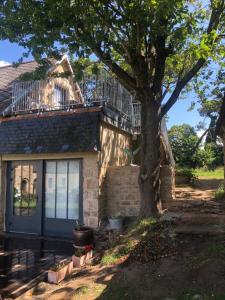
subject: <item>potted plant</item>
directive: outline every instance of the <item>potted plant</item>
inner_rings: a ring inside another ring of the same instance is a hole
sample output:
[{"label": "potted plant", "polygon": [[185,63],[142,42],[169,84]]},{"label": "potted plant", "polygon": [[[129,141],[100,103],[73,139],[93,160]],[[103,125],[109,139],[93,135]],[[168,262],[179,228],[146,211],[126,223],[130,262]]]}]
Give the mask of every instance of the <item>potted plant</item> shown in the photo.
[{"label": "potted plant", "polygon": [[65,277],[71,274],[73,269],[73,262],[71,261],[66,261],[56,264],[49,269],[48,272],[48,281],[49,283],[53,283],[57,284],[62,281]]},{"label": "potted plant", "polygon": [[77,220],[75,228],[73,230],[73,237],[74,245],[79,247],[83,247],[89,245],[93,245],[94,241],[94,233],[92,228],[82,225],[79,224]]},{"label": "potted plant", "polygon": [[87,246],[79,248],[75,248],[75,253],[72,257],[73,265],[75,267],[79,267],[84,266],[87,261],[92,258],[93,254],[93,245],[87,245]]},{"label": "potted plant", "polygon": [[109,221],[109,225],[110,229],[119,230],[121,230],[123,226],[123,219],[119,213],[118,214],[112,215],[108,218]]}]

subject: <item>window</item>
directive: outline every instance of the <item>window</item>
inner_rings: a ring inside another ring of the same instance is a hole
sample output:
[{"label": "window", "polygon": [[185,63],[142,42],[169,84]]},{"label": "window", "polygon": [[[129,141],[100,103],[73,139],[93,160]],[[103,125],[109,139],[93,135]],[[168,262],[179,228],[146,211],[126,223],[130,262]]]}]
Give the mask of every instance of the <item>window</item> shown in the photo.
[{"label": "window", "polygon": [[45,216],[48,218],[66,219],[70,219],[74,220],[79,219],[79,200],[80,192],[79,188],[80,182],[79,176],[80,172],[79,167],[79,160],[58,160],[56,161],[46,161],[45,187]]},{"label": "window", "polygon": [[58,108],[62,107],[66,105],[67,95],[67,89],[64,88],[59,85],[55,84],[54,91],[54,98],[53,103],[54,101],[54,106]]}]

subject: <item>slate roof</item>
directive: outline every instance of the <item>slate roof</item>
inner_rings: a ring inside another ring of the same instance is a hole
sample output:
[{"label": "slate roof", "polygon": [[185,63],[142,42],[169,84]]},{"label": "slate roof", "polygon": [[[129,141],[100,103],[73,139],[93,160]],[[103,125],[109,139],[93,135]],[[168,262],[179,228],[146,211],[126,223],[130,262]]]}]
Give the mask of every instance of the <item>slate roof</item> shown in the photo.
[{"label": "slate roof", "polygon": [[0,125],[0,154],[26,154],[49,153],[83,152],[91,152],[100,150],[99,133],[100,115],[99,117],[100,112],[85,112],[81,113],[72,113],[47,115],[15,118],[2,119]]},{"label": "slate roof", "polygon": [[36,61],[33,61],[29,62],[23,63],[16,67],[10,65],[2,67],[0,67],[0,113],[9,106],[11,102],[12,92],[12,87],[13,83],[17,81],[20,75],[21,75],[28,72],[32,72],[36,69],[38,65]]}]

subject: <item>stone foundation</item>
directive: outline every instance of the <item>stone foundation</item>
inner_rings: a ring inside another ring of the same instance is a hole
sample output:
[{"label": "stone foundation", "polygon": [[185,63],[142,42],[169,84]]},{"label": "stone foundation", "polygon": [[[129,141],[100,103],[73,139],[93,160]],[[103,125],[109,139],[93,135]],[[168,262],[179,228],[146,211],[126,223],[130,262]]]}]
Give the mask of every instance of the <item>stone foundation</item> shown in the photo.
[{"label": "stone foundation", "polygon": [[[132,216],[138,216],[140,205],[140,195],[138,181],[139,170],[139,166],[134,165],[130,166],[117,166],[109,167],[107,173],[106,191],[107,203],[107,216],[113,215]],[[161,166],[160,176],[161,180],[161,199],[162,203],[168,202],[173,200],[175,192],[174,169],[170,166]]]}]

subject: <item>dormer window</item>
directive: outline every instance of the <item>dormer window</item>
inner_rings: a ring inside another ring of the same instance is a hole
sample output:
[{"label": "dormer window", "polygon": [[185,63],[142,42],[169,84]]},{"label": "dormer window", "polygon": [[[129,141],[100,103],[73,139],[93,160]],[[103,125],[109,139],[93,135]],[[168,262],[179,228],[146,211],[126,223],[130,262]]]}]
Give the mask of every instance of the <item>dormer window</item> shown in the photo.
[{"label": "dormer window", "polygon": [[54,92],[53,105],[58,108],[61,108],[65,106],[66,105],[66,101],[68,100],[67,98],[68,90],[57,84],[55,84],[54,88]]}]

